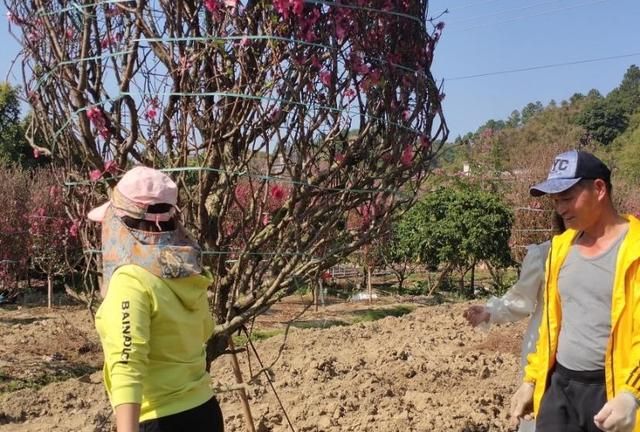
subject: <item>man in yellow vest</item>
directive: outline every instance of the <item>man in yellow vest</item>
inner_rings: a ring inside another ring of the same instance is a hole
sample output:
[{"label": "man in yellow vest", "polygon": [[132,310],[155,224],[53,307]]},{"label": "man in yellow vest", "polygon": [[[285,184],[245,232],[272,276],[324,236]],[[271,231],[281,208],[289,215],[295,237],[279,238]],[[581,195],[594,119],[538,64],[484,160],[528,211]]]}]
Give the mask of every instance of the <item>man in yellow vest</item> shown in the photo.
[{"label": "man in yellow vest", "polygon": [[568,229],[562,234],[554,237],[547,260],[543,312],[536,349],[527,359],[524,381],[512,398],[511,415],[514,422],[536,416],[536,432],[640,432],[640,421],[635,421],[640,393],[640,221],[632,216],[622,216],[615,210],[611,197],[610,169],[592,154],[582,151],[570,151],[557,155],[546,181],[532,187],[530,193],[534,196],[548,195]]}]

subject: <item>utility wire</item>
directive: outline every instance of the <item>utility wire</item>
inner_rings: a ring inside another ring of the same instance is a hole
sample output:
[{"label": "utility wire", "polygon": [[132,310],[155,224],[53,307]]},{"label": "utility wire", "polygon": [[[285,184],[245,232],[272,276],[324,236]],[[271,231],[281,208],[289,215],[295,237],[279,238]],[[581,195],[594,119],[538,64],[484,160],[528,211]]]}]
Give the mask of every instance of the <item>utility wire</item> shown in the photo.
[{"label": "utility wire", "polygon": [[491,76],[502,75],[523,72],[536,70],[556,68],[565,66],[583,64],[625,58],[640,56],[640,51],[632,53],[612,56],[602,57],[582,60],[534,66],[514,69],[510,69],[498,71],[448,78],[445,78],[445,81],[456,81],[477,78]]},{"label": "utility wire", "polygon": [[535,3],[522,7],[501,10],[489,14],[474,16],[456,20],[452,20],[446,23],[451,24],[477,20],[502,15],[506,13],[515,12],[526,10],[549,4],[557,4],[559,0],[551,0],[539,3]]},{"label": "utility wire", "polygon": [[557,12],[560,12],[577,8],[605,2],[610,0],[597,0],[590,2],[582,3],[569,6],[562,8],[554,9],[534,14],[523,15],[516,17],[508,19],[495,22],[491,22],[483,23],[460,29],[456,31],[465,31],[473,29],[480,28],[488,26],[494,26],[519,20],[524,19],[545,15]]},{"label": "utility wire", "polygon": [[449,9],[454,12],[460,10],[462,10],[474,7],[491,3],[495,3],[497,1],[503,1],[501,0],[486,0],[484,1],[483,1],[461,5],[460,6],[460,7],[453,6],[453,7]]}]

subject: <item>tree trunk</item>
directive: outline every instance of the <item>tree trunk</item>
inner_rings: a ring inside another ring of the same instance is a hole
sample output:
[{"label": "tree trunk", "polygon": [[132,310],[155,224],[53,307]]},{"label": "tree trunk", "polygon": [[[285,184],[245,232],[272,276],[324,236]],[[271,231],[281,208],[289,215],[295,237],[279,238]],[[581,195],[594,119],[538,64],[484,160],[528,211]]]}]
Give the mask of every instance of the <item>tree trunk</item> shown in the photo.
[{"label": "tree trunk", "polygon": [[321,280],[320,278],[318,282],[318,286],[319,292],[320,302],[324,309],[325,305],[325,292],[323,282],[322,278]]},{"label": "tree trunk", "polygon": [[47,287],[48,309],[52,309],[53,286],[52,278],[48,273],[47,278]]},{"label": "tree trunk", "polygon": [[320,286],[320,282],[314,284],[312,292],[313,294],[313,300],[316,313],[317,311],[318,313],[319,299],[319,294]]},{"label": "tree trunk", "polygon": [[471,268],[471,289],[474,295],[475,295],[475,268],[476,262],[474,261]]},{"label": "tree trunk", "polygon": [[450,272],[453,266],[452,264],[447,264],[447,265],[442,271],[439,275],[435,283],[431,286],[429,291],[426,296],[431,296],[435,291],[441,284],[444,279]]},{"label": "tree trunk", "polygon": [[371,268],[368,264],[366,267],[367,293],[368,291],[369,300],[370,305],[372,302],[372,291],[371,272]]}]

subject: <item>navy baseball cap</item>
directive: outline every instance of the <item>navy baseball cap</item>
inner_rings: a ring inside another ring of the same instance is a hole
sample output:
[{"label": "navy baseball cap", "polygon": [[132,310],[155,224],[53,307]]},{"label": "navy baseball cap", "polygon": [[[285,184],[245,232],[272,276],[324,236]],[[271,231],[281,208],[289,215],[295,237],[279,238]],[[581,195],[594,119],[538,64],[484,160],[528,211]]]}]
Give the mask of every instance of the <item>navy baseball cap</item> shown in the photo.
[{"label": "navy baseball cap", "polygon": [[553,194],[562,192],[567,190],[583,179],[602,179],[608,183],[610,182],[611,171],[601,160],[589,152],[572,150],[561,154],[556,157],[546,180],[530,188],[530,194],[535,197],[541,196],[547,194]]}]

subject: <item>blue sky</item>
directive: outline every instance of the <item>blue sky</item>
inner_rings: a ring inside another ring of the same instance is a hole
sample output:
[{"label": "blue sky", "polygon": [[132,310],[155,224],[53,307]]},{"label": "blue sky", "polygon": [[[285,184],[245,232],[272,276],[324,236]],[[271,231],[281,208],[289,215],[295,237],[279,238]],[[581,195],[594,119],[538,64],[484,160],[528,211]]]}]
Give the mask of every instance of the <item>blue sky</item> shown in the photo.
[{"label": "blue sky", "polygon": [[436,77],[445,78],[445,116],[453,137],[474,130],[489,119],[506,119],[514,109],[520,109],[530,102],[541,101],[546,105],[552,98],[559,102],[577,92],[585,93],[594,88],[605,94],[617,86],[630,64],[640,64],[640,55],[621,59],[461,80],[446,81],[450,78],[543,65],[562,63],[634,53],[640,53],[640,0],[431,0],[430,5],[430,16],[436,16],[446,9],[450,11],[442,19],[447,24],[435,55],[433,70]]},{"label": "blue sky", "polygon": [[[514,109],[520,109],[528,103],[539,100],[545,104],[554,99],[559,102],[577,92],[586,93],[593,87],[605,95],[618,84],[629,65],[640,64],[640,55],[619,59],[508,74],[457,80],[448,79],[492,72],[622,55],[640,52],[640,0],[430,0],[430,16],[436,16],[448,8],[449,13],[443,16],[446,26],[442,39],[437,49],[433,67],[434,75],[445,80],[445,114],[451,133],[451,138],[476,129],[489,119],[506,119]],[[9,32],[4,3],[0,7],[3,22],[0,31],[3,47],[0,53],[0,81],[6,78],[11,61],[19,49]],[[16,83],[20,82],[19,67],[7,78]]]}]

